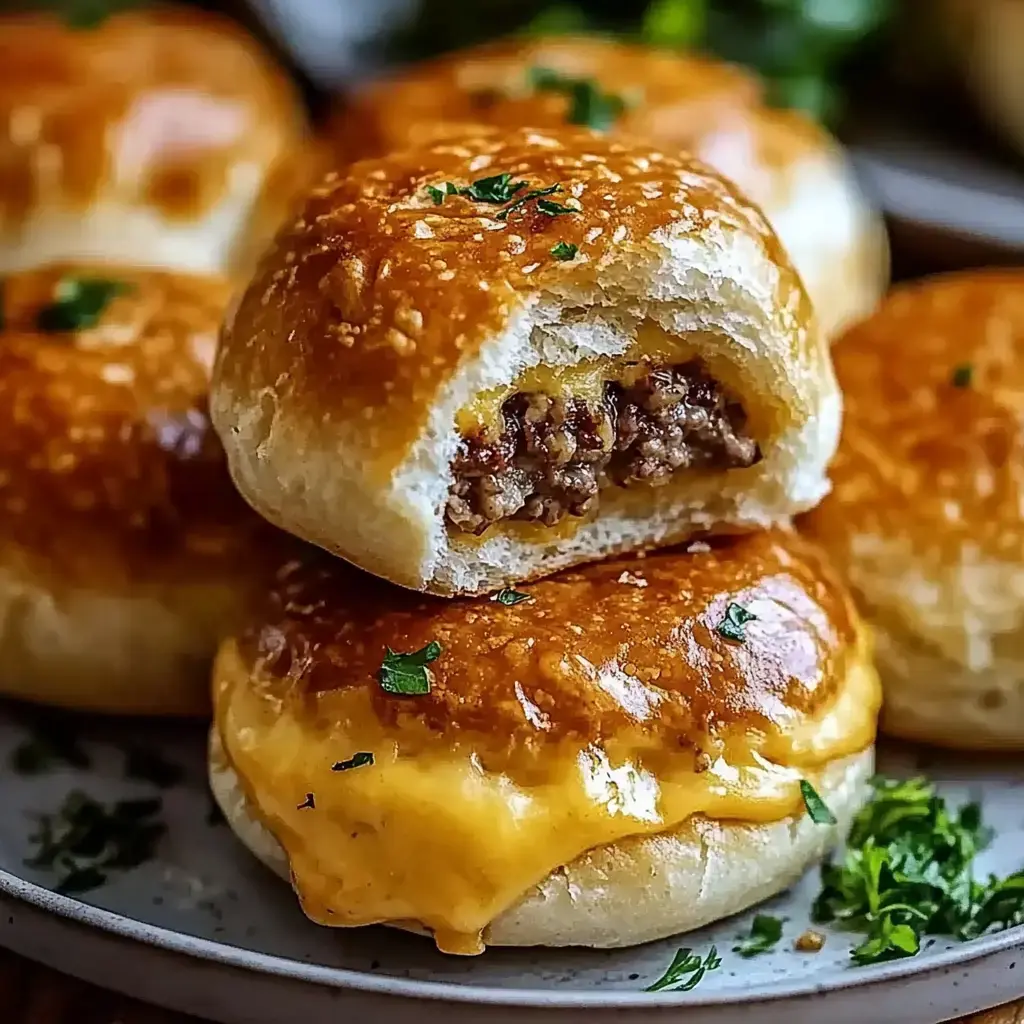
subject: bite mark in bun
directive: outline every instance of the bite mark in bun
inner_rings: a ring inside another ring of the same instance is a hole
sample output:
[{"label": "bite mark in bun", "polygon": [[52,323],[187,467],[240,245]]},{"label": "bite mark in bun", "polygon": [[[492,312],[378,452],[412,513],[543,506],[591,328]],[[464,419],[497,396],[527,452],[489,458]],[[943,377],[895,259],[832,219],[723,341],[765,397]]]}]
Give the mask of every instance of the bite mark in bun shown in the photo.
[{"label": "bite mark in bun", "polygon": [[820,500],[838,427],[839,404],[827,351],[798,278],[761,215],[709,169],[685,157],[578,129],[544,133],[525,129],[501,135],[485,131],[369,162],[329,175],[277,241],[225,327],[212,390],[212,413],[242,495],[267,519],[394,582],[446,594],[481,592],[621,550],[667,543],[707,528],[744,529],[774,523]]}]

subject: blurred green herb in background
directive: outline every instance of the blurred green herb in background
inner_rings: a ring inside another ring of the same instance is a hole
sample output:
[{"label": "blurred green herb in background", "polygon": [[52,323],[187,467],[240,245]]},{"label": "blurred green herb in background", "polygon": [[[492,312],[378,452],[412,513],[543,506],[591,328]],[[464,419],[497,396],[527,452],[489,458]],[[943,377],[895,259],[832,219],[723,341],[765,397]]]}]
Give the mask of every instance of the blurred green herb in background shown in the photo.
[{"label": "blurred green herb in background", "polygon": [[419,57],[471,45],[493,37],[518,32],[534,35],[553,35],[586,32],[609,35],[668,48],[707,52],[754,68],[766,78],[770,103],[802,109],[828,124],[834,124],[843,113],[845,85],[849,72],[869,56],[895,11],[895,0],[651,0],[628,6],[614,0],[581,0],[577,3],[551,3],[544,0],[477,0],[473,3],[453,3],[449,0],[423,0],[415,21],[397,41],[404,57]]}]

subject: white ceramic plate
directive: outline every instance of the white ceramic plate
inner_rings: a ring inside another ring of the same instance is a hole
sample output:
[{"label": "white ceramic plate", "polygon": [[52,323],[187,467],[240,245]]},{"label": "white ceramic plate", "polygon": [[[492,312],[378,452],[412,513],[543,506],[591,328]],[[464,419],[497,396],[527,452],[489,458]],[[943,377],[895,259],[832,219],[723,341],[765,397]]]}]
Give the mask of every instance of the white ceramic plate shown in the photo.
[{"label": "white ceramic plate", "polygon": [[[793,952],[791,941],[805,929],[817,879],[813,871],[796,889],[769,904],[772,913],[788,918],[784,940],[774,952],[746,961],[730,952],[739,934],[749,929],[749,914],[694,934],[623,951],[493,950],[478,958],[447,957],[436,952],[428,941],[382,928],[330,932],[305,921],[287,887],[261,868],[233,839],[226,826],[209,822],[211,804],[204,782],[202,727],[87,721],[77,731],[91,762],[88,768],[63,767],[31,777],[4,769],[0,775],[0,943],[61,970],[161,1005],[231,1024],[335,1024],[340,1018],[394,1021],[463,1020],[591,1022],[615,1011],[615,1021],[683,1019],[690,1023],[758,1020],[758,1024],[819,1022],[827,1012],[830,1024],[938,1021],[1024,996],[1024,928],[961,945],[937,942],[915,959],[867,968],[849,967],[850,937],[833,932],[817,955]],[[54,810],[74,787],[102,801],[160,794],[168,830],[154,860],[114,878],[79,901],[51,893],[54,876],[25,866],[34,814]],[[1024,772],[1020,763],[934,760],[934,756],[905,751],[885,754],[882,768],[896,774],[928,773],[957,802],[980,799],[998,836],[978,869],[1006,873],[1024,866]],[[725,963],[690,993],[647,993],[643,989],[662,974],[680,944],[706,951],[715,943]],[[165,790],[124,777],[124,750],[130,743],[154,749],[185,770],[181,782]],[[0,766],[31,733],[20,710],[0,707]]]}]

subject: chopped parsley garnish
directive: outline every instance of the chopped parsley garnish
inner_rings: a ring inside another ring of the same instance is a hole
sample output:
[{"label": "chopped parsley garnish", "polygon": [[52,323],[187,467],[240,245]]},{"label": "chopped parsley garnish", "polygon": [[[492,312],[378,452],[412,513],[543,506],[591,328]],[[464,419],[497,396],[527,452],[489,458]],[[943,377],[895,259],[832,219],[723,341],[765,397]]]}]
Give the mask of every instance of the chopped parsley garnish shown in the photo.
[{"label": "chopped parsley garnish", "polygon": [[55,891],[63,893],[81,893],[98,887],[105,883],[109,869],[127,870],[138,866],[151,858],[166,829],[164,823],[156,819],[163,804],[159,798],[119,801],[109,808],[77,789],[69,793],[57,813],[39,815],[38,830],[29,838],[38,851],[25,862],[27,866],[58,872]]},{"label": "chopped parsley garnish", "polygon": [[86,30],[96,28],[118,11],[130,8],[137,5],[140,0],[60,0],[58,7],[65,24],[74,29]]},{"label": "chopped parsley garnish", "polygon": [[969,363],[956,366],[951,376],[951,382],[954,387],[961,388],[967,388],[971,386],[973,378],[973,366]]},{"label": "chopped parsley garnish", "polygon": [[297,805],[297,809],[315,809],[315,798],[314,793],[310,792],[306,794],[304,802]]},{"label": "chopped parsley garnish", "polygon": [[506,606],[514,606],[524,601],[531,600],[531,595],[508,588],[503,588],[493,598],[496,602]]},{"label": "chopped parsley garnish", "polygon": [[606,131],[612,126],[626,108],[626,103],[622,97],[602,91],[598,83],[592,79],[569,76],[549,68],[535,67],[528,72],[529,83],[535,91],[557,92],[566,95],[570,101],[567,116],[568,123],[586,126],[599,131]]},{"label": "chopped parsley garnish", "polygon": [[539,209],[542,204],[550,201],[539,198],[558,192],[562,191],[561,184],[556,184],[543,189],[537,189],[531,190],[516,199],[496,215],[496,219],[506,221],[510,213],[529,202],[536,199],[540,200],[537,205]]},{"label": "chopped parsley garnish", "polygon": [[457,189],[458,194],[468,197],[476,201],[497,204],[503,204],[508,202],[528,184],[525,180],[513,181],[511,173],[503,173],[474,181],[469,186]]},{"label": "chopped parsley garnish", "polygon": [[1024,924],[1024,870],[1001,880],[992,875],[980,882],[973,875],[973,858],[991,842],[991,831],[984,826],[979,805],[967,804],[954,813],[926,779],[902,781],[876,779],[872,800],[855,816],[841,862],[826,861],[822,868],[822,889],[815,902],[812,916],[816,922],[833,922],[844,929],[864,934],[864,940],[851,951],[852,961],[861,966],[916,955],[925,936],[950,936],[963,940]]},{"label": "chopped parsley garnish", "polygon": [[727,606],[724,618],[715,628],[716,632],[724,638],[741,643],[745,642],[746,638],[744,627],[746,623],[757,620],[757,616],[750,612],[740,604],[731,601]]},{"label": "chopped parsley garnish", "polygon": [[390,694],[401,695],[424,695],[430,692],[430,675],[427,666],[441,655],[442,647],[437,641],[432,641],[419,650],[411,653],[394,652],[390,647],[386,648],[385,658],[378,675],[378,680],[382,689]]},{"label": "chopped parsley garnish", "polygon": [[125,775],[130,778],[149,783],[161,789],[171,788],[181,782],[185,771],[179,765],[169,761],[157,750],[133,745],[125,751]]},{"label": "chopped parsley garnish", "polygon": [[578,252],[578,246],[574,244],[563,241],[558,241],[550,250],[551,254],[556,260],[563,261],[569,261],[574,260]]},{"label": "chopped parsley garnish", "polygon": [[569,214],[579,212],[572,207],[549,200],[545,199],[540,199],[537,204],[538,210],[548,216],[553,217],[563,214]]},{"label": "chopped parsley garnish", "polygon": [[332,771],[339,772],[353,769],[374,764],[374,755],[370,752],[357,752],[349,759],[337,762],[332,765]]},{"label": "chopped parsley garnish", "polygon": [[706,958],[702,959],[699,955],[695,955],[690,948],[680,948],[664,974],[645,990],[651,992],[664,990],[681,991],[689,991],[696,987],[707,972],[718,969],[723,961],[718,957],[716,947],[712,946]]},{"label": "chopped parsley garnish", "polygon": [[745,938],[739,945],[733,947],[733,951],[745,958],[750,958],[770,950],[782,939],[783,923],[782,919],[774,916],[758,914],[753,920],[749,936]]},{"label": "chopped parsley garnish", "polygon": [[10,769],[21,775],[41,775],[62,766],[84,769],[90,766],[90,757],[80,744],[76,735],[61,723],[56,721],[39,723],[31,738],[20,743],[12,752],[10,758]]},{"label": "chopped parsley garnish", "polygon": [[37,327],[44,332],[63,332],[90,328],[96,325],[104,310],[112,299],[126,291],[128,286],[122,282],[103,278],[65,277],[58,282],[54,292],[53,302],[41,309],[37,317]]},{"label": "chopped parsley garnish", "polygon": [[444,182],[442,187],[431,185],[425,186],[425,190],[435,205],[440,205],[448,195],[462,196],[475,201],[505,206],[494,217],[504,222],[513,211],[534,200],[538,200],[537,208],[548,216],[580,212],[576,209],[541,198],[564,190],[558,183],[545,188],[522,191],[529,184],[524,180],[513,181],[511,173],[505,172],[500,174],[476,180],[467,186],[456,186],[450,182]]},{"label": "chopped parsley garnish", "polygon": [[814,823],[820,825],[837,825],[837,819],[810,782],[803,778],[800,782],[800,788],[807,813]]}]

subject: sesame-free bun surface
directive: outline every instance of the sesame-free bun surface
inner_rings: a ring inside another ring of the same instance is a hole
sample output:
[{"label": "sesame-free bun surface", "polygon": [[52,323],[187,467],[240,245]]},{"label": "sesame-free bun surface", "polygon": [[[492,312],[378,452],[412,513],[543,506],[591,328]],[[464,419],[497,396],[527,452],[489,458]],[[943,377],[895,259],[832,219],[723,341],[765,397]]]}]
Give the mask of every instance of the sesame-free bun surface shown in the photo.
[{"label": "sesame-free bun surface", "polygon": [[[281,231],[224,328],[211,395],[212,415],[241,494],[268,520],[398,584],[445,594],[481,592],[623,550],[674,542],[705,528],[759,528],[816,504],[827,487],[824,470],[838,436],[839,402],[827,349],[797,276],[764,218],[709,168],[691,159],[577,128],[479,133],[356,164],[318,185],[294,222]],[[744,469],[679,471],[663,486],[605,487],[596,514],[551,529],[505,520],[478,537],[447,529],[444,512],[460,442],[457,416],[482,396],[511,387],[527,371],[670,363],[698,358],[742,406],[761,460]],[[534,188],[562,185],[558,198],[579,208],[552,218],[528,203],[501,221],[498,206],[451,194],[436,205],[425,188],[449,181],[458,186],[506,171]],[[560,243],[579,247],[573,259],[559,261],[551,252]]]},{"label": "sesame-free bun surface", "polygon": [[799,113],[773,110],[766,105],[760,81],[749,72],[724,62],[595,37],[566,36],[500,40],[407,68],[354,94],[340,108],[329,130],[341,160],[388,153],[450,133],[459,122],[492,124],[506,130],[523,126],[556,128],[575,115],[568,90],[536,89],[530,79],[539,69],[594,83],[601,92],[623,102],[623,110],[609,120],[608,128],[689,150],[736,183],[765,212],[803,278],[827,334],[872,310],[889,282],[888,246],[881,218],[859,190],[841,150],[829,134]]},{"label": "sesame-free bun surface", "polygon": [[[206,397],[218,326],[230,292],[227,281],[114,266],[76,264],[10,275],[4,279],[4,325],[0,333],[0,691],[23,698],[102,711],[172,713],[197,712],[209,706],[204,676],[219,635],[234,625],[248,595],[262,581],[264,549],[280,543],[277,533],[257,519],[233,491],[219,444],[208,422]],[[39,318],[69,281],[116,280],[120,290],[100,312],[96,324],[72,330],[40,330]]]},{"label": "sesame-free bun surface", "polygon": [[[305,910],[319,924],[346,926],[382,922],[431,931],[442,950],[478,953],[484,944],[619,946],[695,928],[770,896],[796,879],[837,834],[805,817],[798,780],[809,779],[845,824],[863,796],[880,693],[863,630],[849,596],[815,549],[795,535],[774,531],[586,566],[523,587],[526,599],[510,607],[489,598],[451,601],[400,592],[323,556],[286,566],[250,626],[222,646],[215,669],[211,777],[215,793],[242,842],[292,880]],[[430,668],[430,693],[405,697],[386,692],[377,679],[386,650],[411,652],[435,641],[441,648]],[[750,614],[739,641],[718,632],[733,602]],[[339,772],[338,761],[359,751],[373,762]]]},{"label": "sesame-free bun surface", "polygon": [[109,260],[199,272],[244,271],[276,228],[305,180],[315,155],[307,149],[304,118],[295,89],[259,46],[231,21],[193,9],[158,4],[112,15],[91,27],[74,27],[55,13],[0,14],[0,271],[28,268],[61,259]]},{"label": "sesame-free bun surface", "polygon": [[834,346],[837,372],[846,399],[843,437],[832,470],[834,491],[806,520],[802,527],[820,541],[849,579],[877,635],[877,656],[887,699],[882,724],[891,733],[954,747],[1024,749],[1024,338],[1024,271],[968,271],[896,287],[876,315],[853,329]]}]

